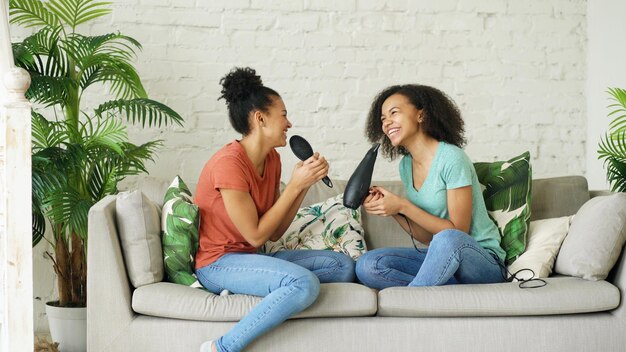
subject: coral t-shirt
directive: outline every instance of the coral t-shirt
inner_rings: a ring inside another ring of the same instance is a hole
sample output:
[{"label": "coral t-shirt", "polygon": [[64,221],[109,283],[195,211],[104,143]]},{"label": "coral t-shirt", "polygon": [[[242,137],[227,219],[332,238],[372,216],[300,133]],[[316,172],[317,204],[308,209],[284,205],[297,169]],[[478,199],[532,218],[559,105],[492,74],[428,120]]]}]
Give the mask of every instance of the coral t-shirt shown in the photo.
[{"label": "coral t-shirt", "polygon": [[248,192],[252,198],[256,207],[259,218],[272,207],[275,201],[276,190],[279,186],[281,170],[280,155],[273,149],[266,158],[263,175],[259,174],[239,142],[235,140],[222,148],[207,162],[202,171],[198,182],[194,201],[200,208],[199,248],[196,254],[196,269],[206,266],[214,262],[226,253],[239,252],[256,253],[257,249],[246,241],[233,223],[226,210],[220,189],[230,189]]}]

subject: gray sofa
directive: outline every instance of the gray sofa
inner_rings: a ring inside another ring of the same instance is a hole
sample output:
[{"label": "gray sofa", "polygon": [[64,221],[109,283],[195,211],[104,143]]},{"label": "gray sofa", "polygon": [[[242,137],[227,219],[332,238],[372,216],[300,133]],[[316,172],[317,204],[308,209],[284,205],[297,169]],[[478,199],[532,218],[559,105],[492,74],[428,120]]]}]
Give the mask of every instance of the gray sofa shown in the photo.
[{"label": "gray sofa", "polygon": [[[622,303],[626,286],[626,270],[622,255],[606,280],[592,281],[566,276],[554,276],[547,279],[547,286],[534,289],[520,289],[517,283],[410,288],[400,287],[386,289],[379,292],[354,283],[323,284],[319,298],[311,307],[250,345],[248,351],[574,351],[626,351],[626,309]],[[89,213],[88,297],[87,334],[88,352],[113,351],[197,351],[203,341],[216,338],[227,331],[259,301],[258,297],[242,295],[218,296],[199,289],[163,282],[133,288],[129,281],[116,226],[116,196],[109,196],[95,205]],[[581,205],[596,194],[588,191],[586,179],[578,176],[533,180],[532,220],[557,217],[575,214]],[[373,216],[363,213],[363,221],[368,249],[386,246],[412,246],[410,240],[393,219]],[[333,180],[336,188],[330,189],[320,183],[311,188],[303,204],[321,201],[342,191],[346,181]],[[140,186],[144,193],[157,202],[162,200],[167,183],[146,179]],[[374,182],[398,193],[403,193],[400,181]]]}]

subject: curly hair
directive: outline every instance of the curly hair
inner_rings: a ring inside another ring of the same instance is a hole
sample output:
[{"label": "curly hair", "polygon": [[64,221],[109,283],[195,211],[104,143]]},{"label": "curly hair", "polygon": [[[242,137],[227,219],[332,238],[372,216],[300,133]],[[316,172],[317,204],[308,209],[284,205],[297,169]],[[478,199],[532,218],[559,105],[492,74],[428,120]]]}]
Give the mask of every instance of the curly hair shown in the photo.
[{"label": "curly hair", "polygon": [[268,107],[273,104],[273,97],[281,97],[276,91],[263,85],[261,78],[254,69],[247,67],[243,68],[235,67],[228,74],[221,78],[219,82],[222,87],[221,95],[217,100],[224,99],[226,102],[229,114],[229,119],[231,124],[235,130],[245,136],[250,132],[250,128],[249,113],[256,109],[267,112]]},{"label": "curly hair", "polygon": [[441,91],[435,88],[423,85],[408,84],[390,86],[379,93],[373,101],[368,115],[366,129],[366,136],[371,143],[381,143],[382,154],[393,161],[399,154],[406,155],[410,153],[403,147],[394,147],[383,132],[381,118],[382,106],[386,99],[395,94],[400,94],[404,96],[418,109],[423,111],[424,117],[421,127],[426,134],[439,141],[443,141],[461,148],[465,145],[466,141],[464,137],[464,123],[458,108],[451,98]]}]

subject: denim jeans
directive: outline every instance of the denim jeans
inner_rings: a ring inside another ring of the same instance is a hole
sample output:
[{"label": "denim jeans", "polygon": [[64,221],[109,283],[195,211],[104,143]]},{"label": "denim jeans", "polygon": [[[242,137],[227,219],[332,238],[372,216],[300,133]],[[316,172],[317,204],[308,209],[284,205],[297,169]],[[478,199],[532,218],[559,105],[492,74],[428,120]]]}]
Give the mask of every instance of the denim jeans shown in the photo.
[{"label": "denim jeans", "polygon": [[360,282],[371,288],[380,289],[396,286],[430,286],[450,284],[491,283],[505,282],[504,266],[496,255],[483,248],[472,237],[461,231],[452,229],[443,231],[435,235],[428,248],[421,249],[407,248],[381,248],[367,252],[358,258],[356,266],[356,274]]},{"label": "denim jeans", "polygon": [[226,289],[235,294],[246,294],[264,297],[258,304],[227,333],[214,342],[219,352],[240,351],[255,339],[278,325],[293,315],[305,309],[315,301],[319,293],[320,283],[333,282],[354,282],[354,262],[350,257],[340,253],[324,250],[294,250],[264,254],[230,253],[223,256],[215,262],[195,271],[200,282],[207,290],[217,294]]}]

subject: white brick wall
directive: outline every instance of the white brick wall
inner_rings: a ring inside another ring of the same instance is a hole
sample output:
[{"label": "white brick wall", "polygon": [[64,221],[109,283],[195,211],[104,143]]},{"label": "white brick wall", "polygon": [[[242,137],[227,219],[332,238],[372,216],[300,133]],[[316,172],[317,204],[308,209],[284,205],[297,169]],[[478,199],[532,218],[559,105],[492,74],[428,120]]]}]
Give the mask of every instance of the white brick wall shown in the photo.
[{"label": "white brick wall", "polygon": [[[369,146],[363,135],[366,112],[375,94],[388,85],[399,83],[420,83],[432,85],[446,91],[461,107],[467,126],[467,152],[475,161],[506,159],[527,150],[531,152],[535,177],[585,173],[585,154],[586,6],[586,1],[440,1],[356,0],[336,2],[304,0],[287,2],[251,0],[223,1],[157,0],[115,2],[113,14],[87,30],[96,33],[118,30],[139,40],[143,45],[137,64],[147,90],[152,98],[166,102],[186,118],[185,128],[173,127],[164,132],[130,127],[131,138],[138,142],[160,137],[166,141],[156,163],[148,168],[152,175],[168,179],[177,174],[190,181],[196,179],[206,159],[226,142],[239,137],[229,126],[224,101],[216,101],[220,89],[218,81],[233,66],[252,66],[263,78],[265,83],[282,94],[294,125],[290,134],[301,134],[330,161],[332,178],[347,178]],[[396,162],[388,162],[380,158],[375,170],[375,179],[397,179]],[[296,160],[287,148],[282,148],[285,180]],[[84,101],[95,103],[102,101],[93,91]]]},{"label": "white brick wall", "polygon": [[[474,161],[505,160],[527,150],[531,153],[535,177],[585,173],[586,107],[584,91],[586,76],[586,0],[521,1],[507,0],[411,0],[294,0],[288,1],[238,0],[125,0],[114,2],[113,15],[87,29],[95,34],[118,31],[138,39],[145,47],[139,55],[137,65],[149,96],[170,105],[186,119],[185,126],[161,131],[130,128],[131,138],[138,143],[157,138],[164,139],[165,146],[154,164],[149,165],[150,174],[167,180],[179,173],[186,181],[195,182],[206,160],[226,142],[239,137],[230,127],[224,102],[216,100],[220,92],[219,79],[234,66],[250,66],[256,69],[266,84],[282,94],[294,126],[289,133],[302,135],[331,162],[330,177],[347,179],[369,147],[363,133],[366,115],[373,96],[388,85],[402,83],[423,83],[444,90],[458,103],[465,117],[468,141],[466,150]],[[398,179],[396,163],[378,158],[374,179]],[[288,148],[281,148],[286,180],[296,160]],[[42,254],[35,254],[35,271],[49,281],[48,264],[42,265]],[[52,295],[51,282],[34,290],[42,303]],[[92,91],[84,103],[100,103],[103,93]],[[37,331],[46,330],[41,310],[36,307]],[[12,26],[16,39],[25,32]]]},{"label": "white brick wall", "polygon": [[[583,95],[586,75],[586,1],[519,2],[515,1],[374,1],[370,0],[334,1],[165,1],[128,1],[115,3],[113,16],[92,28],[93,32],[114,29],[137,38],[145,47],[138,60],[138,66],[150,96],[168,103],[186,118],[185,127],[162,132],[131,128],[132,138],[139,142],[158,137],[165,139],[166,146],[150,170],[152,175],[168,179],[177,174],[191,181],[195,181],[206,159],[225,143],[239,136],[229,126],[224,101],[216,101],[220,89],[218,81],[233,66],[253,66],[263,78],[265,83],[282,94],[294,126],[290,133],[302,135],[331,162],[331,178],[347,178],[369,146],[363,135],[365,117],[373,96],[387,85],[399,83],[420,83],[432,85],[446,91],[460,106],[467,124],[468,154],[476,161],[508,158],[527,150],[531,152],[535,177],[585,173],[585,100]],[[374,178],[397,179],[396,163],[379,159]],[[285,167],[284,178],[288,177],[296,160],[287,147],[280,150]]]}]

